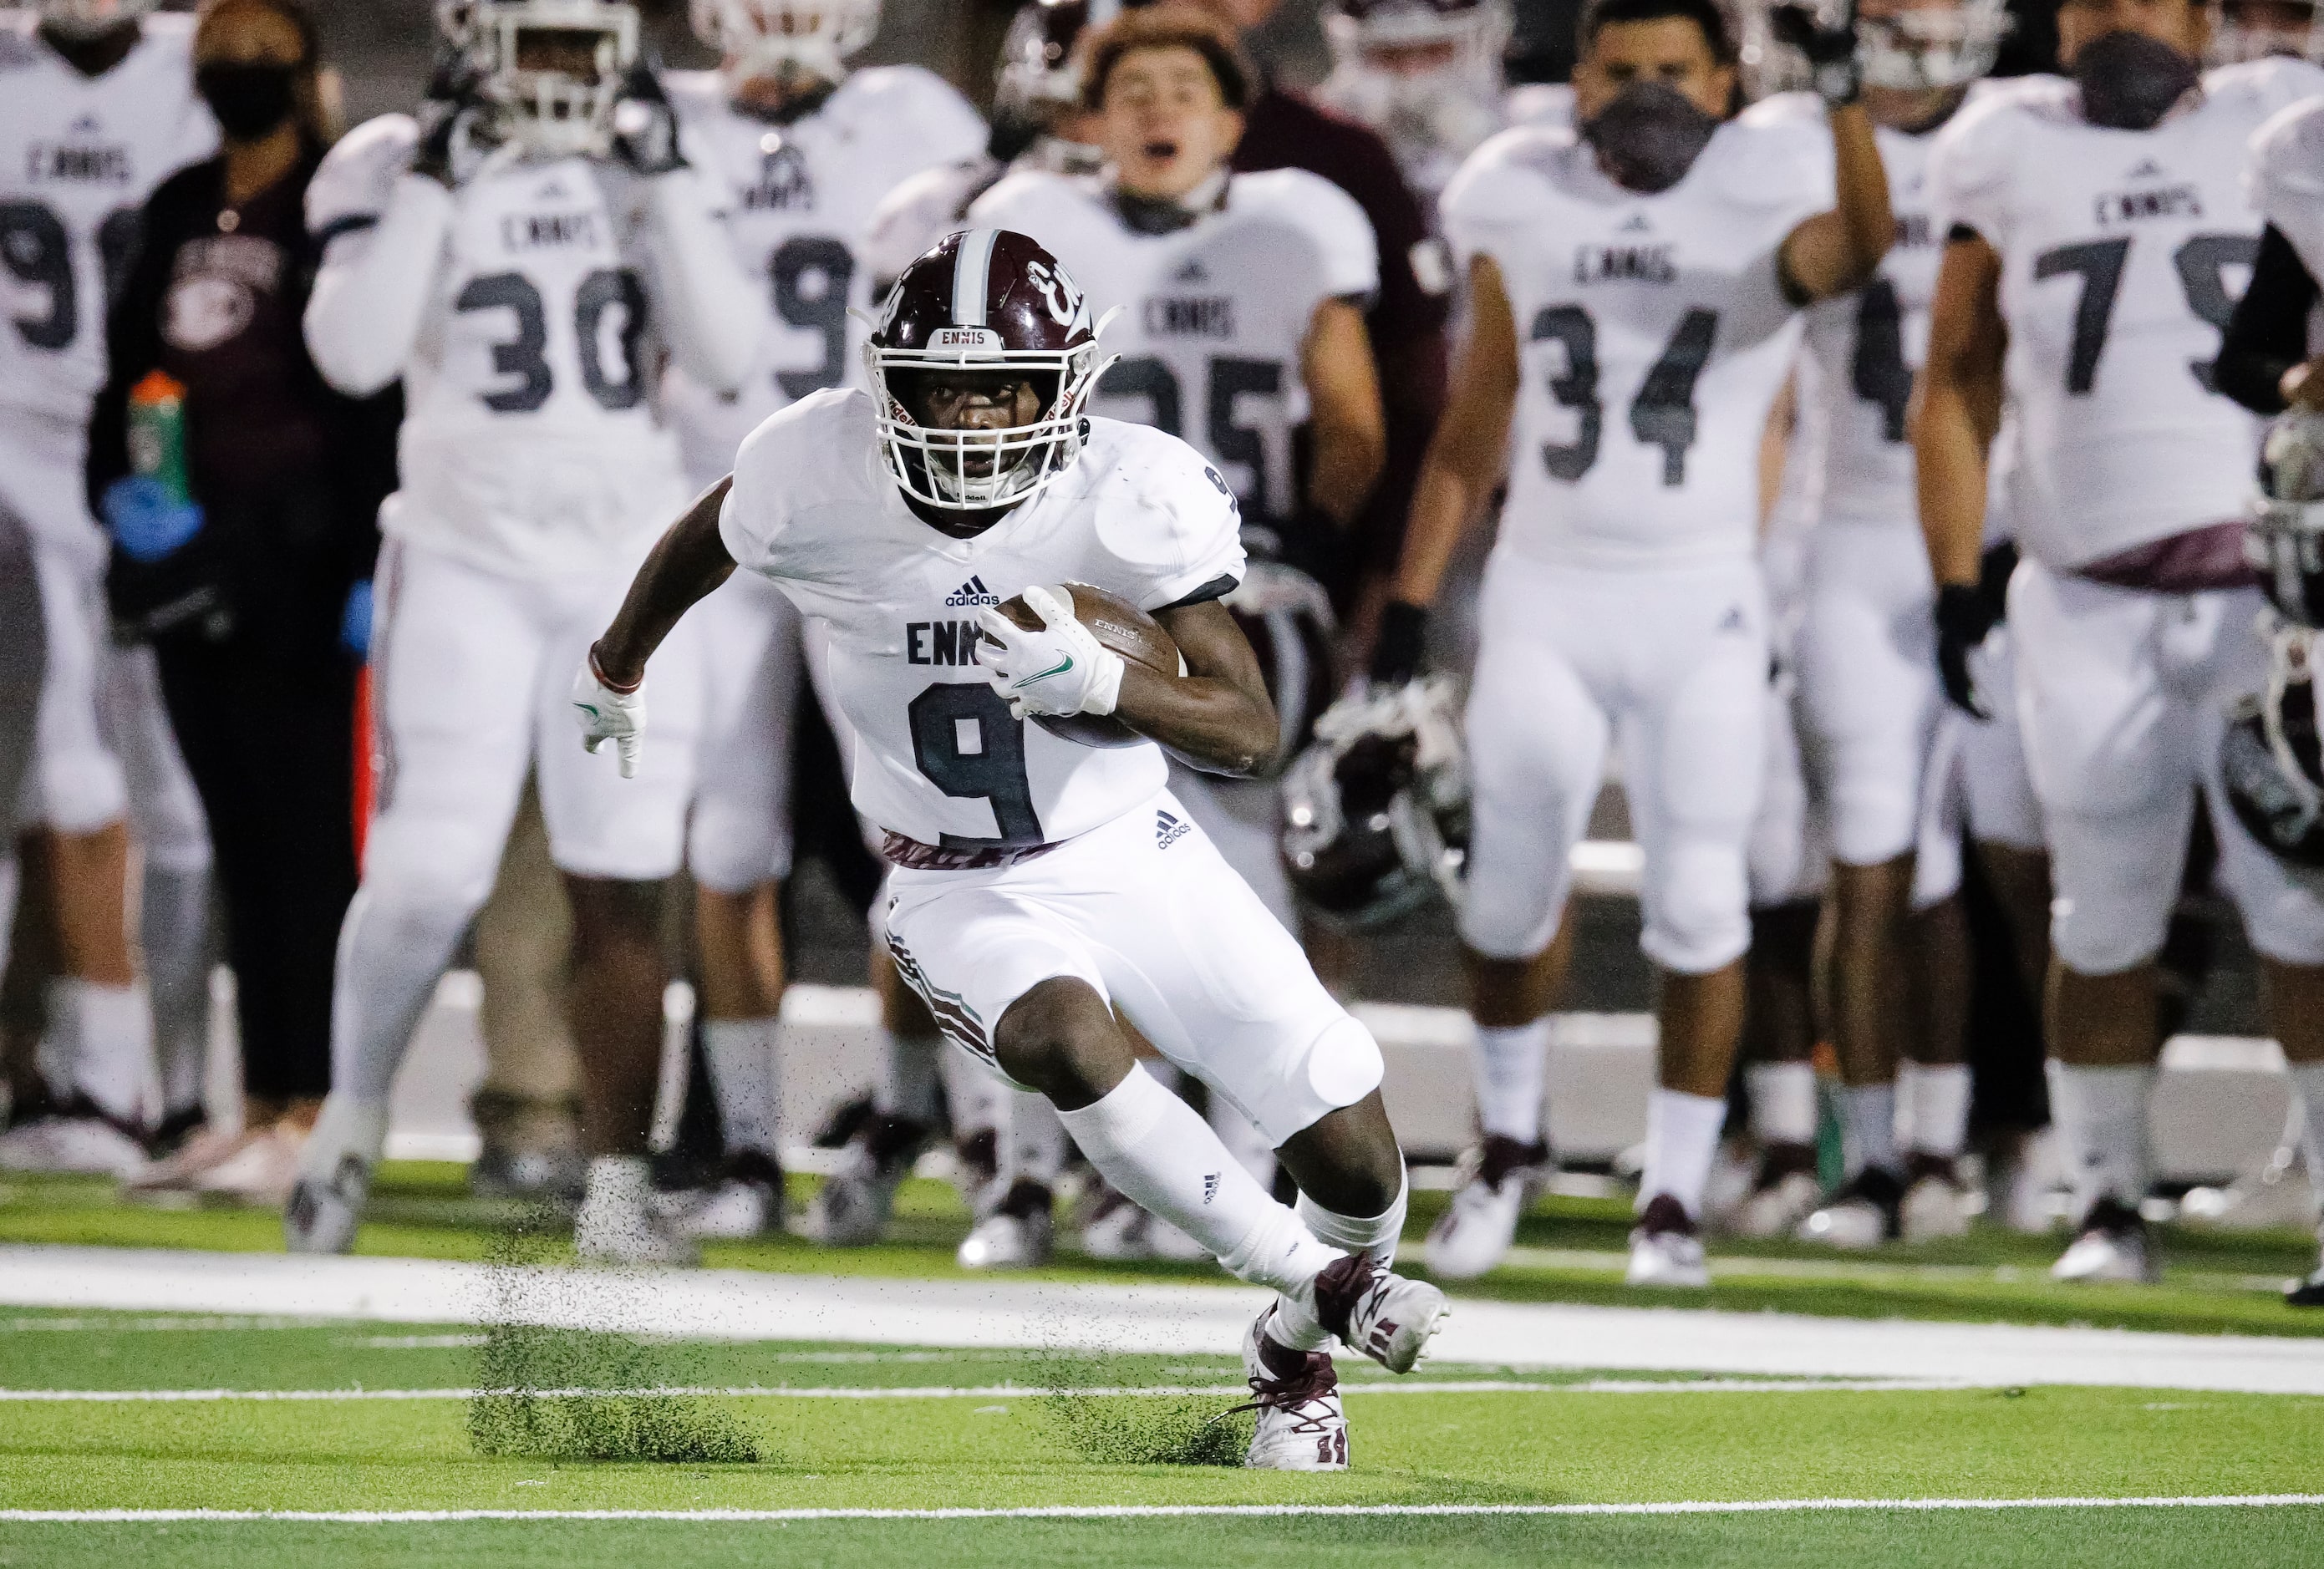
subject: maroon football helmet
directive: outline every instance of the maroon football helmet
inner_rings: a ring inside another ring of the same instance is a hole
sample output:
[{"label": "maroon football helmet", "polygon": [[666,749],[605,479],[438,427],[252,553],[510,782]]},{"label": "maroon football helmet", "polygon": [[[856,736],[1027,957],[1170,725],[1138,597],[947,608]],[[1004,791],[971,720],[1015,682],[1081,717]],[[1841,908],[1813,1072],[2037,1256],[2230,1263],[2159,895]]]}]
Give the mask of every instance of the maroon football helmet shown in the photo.
[{"label": "maroon football helmet", "polygon": [[[1006,230],[976,227],[951,234],[908,265],[893,286],[865,352],[881,445],[890,473],[908,495],[928,505],[964,511],[1009,506],[1028,498],[1074,462],[1084,439],[1084,408],[1103,368],[1098,359],[1098,335],[1104,323],[1093,324],[1083,292],[1055,258],[1029,236]],[[924,424],[895,380],[899,372],[1001,369],[1056,379],[1038,417],[1030,424],[987,429],[937,429]]]}]

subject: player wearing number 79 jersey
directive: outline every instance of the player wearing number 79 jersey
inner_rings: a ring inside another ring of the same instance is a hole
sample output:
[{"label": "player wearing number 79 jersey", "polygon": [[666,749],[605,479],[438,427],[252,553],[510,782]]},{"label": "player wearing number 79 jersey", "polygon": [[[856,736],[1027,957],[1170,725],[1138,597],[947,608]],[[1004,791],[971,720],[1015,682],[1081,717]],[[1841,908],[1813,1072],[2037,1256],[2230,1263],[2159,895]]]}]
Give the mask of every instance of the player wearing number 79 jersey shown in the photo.
[{"label": "player wearing number 79 jersey", "polygon": [[[2218,767],[2227,702],[2262,684],[2267,666],[2242,545],[2258,435],[2251,418],[2215,390],[2212,364],[2262,224],[2242,185],[2247,143],[2270,114],[2324,87],[2324,76],[2302,61],[2268,60],[2200,74],[2209,18],[2186,0],[2069,0],[2059,11],[2061,53],[2072,75],[1995,86],[1941,132],[1930,162],[1934,204],[1948,229],[1914,430],[1923,519],[1940,591],[1953,597],[1977,579],[1986,496],[1985,449],[2004,390],[2021,422],[2015,525],[2022,556],[2007,597],[2018,711],[2052,859],[2054,979],[2046,1015],[2056,1116],[2075,1160],[2082,1234],[2055,1268],[2060,1279],[2151,1280],[2155,1267],[2136,1208],[2147,1188],[2144,1102],[2156,1051],[2153,965],[2175,898],[2198,786],[2210,798],[2223,884],[2236,897],[2268,974],[2271,1023],[2295,1061],[2324,1056],[2324,887],[2277,861],[2220,805]],[[1940,629],[1966,645],[1976,627]]]},{"label": "player wearing number 79 jersey", "polygon": [[1484,144],[1446,191],[1443,218],[1472,285],[1472,332],[1420,482],[1396,595],[1409,618],[1433,596],[1462,530],[1500,478],[1507,441],[1508,497],[1482,597],[1480,653],[1468,711],[1475,825],[1462,934],[1471,954],[1485,1163],[1430,1238],[1433,1268],[1481,1273],[1507,1251],[1524,1197],[1523,1170],[1539,1165],[1542,1071],[1571,849],[1584,830],[1611,743],[1620,744],[1633,824],[1646,856],[1643,947],[1664,969],[1660,1082],[1651,1102],[1643,1215],[1630,1260],[1634,1283],[1706,1285],[1696,1225],[1739,1029],[1748,920],[1745,849],[1758,800],[1768,660],[1764,595],[1756,558],[1760,437],[1798,343],[1798,309],[1864,283],[1889,245],[1894,224],[1872,126],[1855,99],[1853,37],[1808,29],[1831,113],[1831,135],[1792,116],[1727,118],[1738,59],[1723,10],[1710,0],[1600,0],[1585,16],[1575,87],[1580,131],[1516,129]]}]

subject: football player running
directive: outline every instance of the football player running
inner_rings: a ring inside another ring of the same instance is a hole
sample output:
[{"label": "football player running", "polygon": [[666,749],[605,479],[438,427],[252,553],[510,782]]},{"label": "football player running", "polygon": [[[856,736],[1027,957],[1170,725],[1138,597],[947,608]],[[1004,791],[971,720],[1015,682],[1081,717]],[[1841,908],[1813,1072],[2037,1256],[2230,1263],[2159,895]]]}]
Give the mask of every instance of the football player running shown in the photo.
[{"label": "football player running", "polygon": [[[694,30],[724,53],[716,69],[668,74],[663,81],[692,158],[724,187],[727,230],[742,271],[765,281],[775,322],[739,394],[708,385],[673,364],[662,390],[692,482],[698,490],[728,473],[742,439],[766,417],[802,395],[849,381],[862,337],[850,319],[872,303],[872,280],[857,249],[876,202],[907,176],[982,146],[984,124],[947,83],[914,65],[850,71],[845,60],[871,41],[879,22],[879,0],[695,0]],[[684,1227],[698,1235],[754,1235],[780,1224],[782,1187],[777,1158],[778,1014],[784,983],[776,894],[791,859],[788,829],[791,719],[802,688],[800,628],[788,601],[761,580],[745,575],[730,583],[697,617],[705,679],[702,750],[687,845],[701,959],[703,1041],[727,1153],[721,1181],[685,1215]],[[897,1077],[925,1090],[906,1110],[933,1122],[934,1066]]]},{"label": "football player running", "polygon": [[[1803,1239],[1850,1247],[1960,1229],[1960,1194],[1952,1165],[1967,1124],[1969,1077],[1960,1062],[1898,1064],[1931,1053],[1902,977],[1926,944],[1906,940],[1914,909],[1915,850],[1942,701],[1935,668],[1932,615],[1935,592],[1918,528],[1906,417],[1941,249],[1929,210],[1925,170],[1931,142],[1995,61],[2008,23],[1999,0],[1863,0],[1857,14],[1864,102],[1888,178],[1897,234],[1876,277],[1858,292],[1810,308],[1806,331],[1817,395],[1803,417],[1824,426],[1821,513],[1808,543],[1803,613],[1796,650],[1807,761],[1829,814],[1832,845],[1832,1034],[1841,1069],[1840,1118],[1847,1156],[1845,1185],[1802,1227]],[[1913,1100],[1903,1111],[1915,1139],[1910,1167],[1895,1142],[1900,1089]]]},{"label": "football player running", "polygon": [[[1198,1240],[1232,1272],[1279,1293],[1246,1335],[1245,1360],[1259,1411],[1250,1464],[1305,1471],[1345,1467],[1347,1435],[1326,1347],[1333,1337],[1397,1372],[1412,1367],[1443,1314],[1442,1292],[1389,1271],[1406,1203],[1403,1163],[1379,1095],[1379,1048],[1317,982],[1297,947],[1168,794],[1160,743],[1211,769],[1244,775],[1267,766],[1280,741],[1254,656],[1221,600],[1245,570],[1232,491],[1202,455],[1163,432],[1084,414],[1101,369],[1096,332],[1080,289],[1055,259],[1025,235],[981,227],[952,235],[905,271],[867,350],[873,391],[818,392],[775,416],[744,444],[730,488],[704,497],[664,536],[591,657],[585,735],[637,748],[646,662],[681,615],[742,564],[829,623],[831,682],[857,737],[856,806],[882,829],[893,873],[886,931],[896,962],[957,1042],[1049,1101],[1106,1181]],[[1138,1064],[1115,1008],[1150,1042],[1265,1128],[1304,1190],[1297,1213],[1273,1201],[1194,1113]],[[1125,662],[1075,618],[1076,582],[1148,610],[1178,646],[1185,675]],[[1142,741],[1106,748],[1062,739],[1044,724],[1110,714]],[[1024,601],[1033,630],[999,613],[954,609],[964,582]]]},{"label": "football player running", "polygon": [[[200,1115],[182,1089],[197,1086],[207,1017],[206,964],[208,846],[198,801],[170,736],[149,652],[117,653],[109,647],[103,595],[108,543],[89,516],[80,476],[91,401],[104,381],[106,289],[127,267],[144,200],[175,170],[211,154],[217,133],[193,85],[191,18],[152,14],[153,0],[43,0],[0,17],[0,507],[14,514],[31,540],[45,649],[22,822],[45,830],[60,953],[53,1039],[69,1043],[46,1106],[28,1096],[0,1140],[0,1167],[124,1173],[141,1165],[158,1023],[179,1133]],[[156,1003],[164,1002],[164,974],[189,977],[191,1019],[157,1018],[137,986],[125,913],[131,818],[137,821],[147,911],[143,941]],[[5,959],[18,879],[14,841],[0,845],[0,959]]]},{"label": "football player running", "polygon": [[[1538,1116],[1571,855],[1599,791],[1609,742],[1619,741],[1633,826],[1646,855],[1643,948],[1661,966],[1660,1065],[1628,1278],[1635,1284],[1707,1285],[1697,1226],[1743,1014],[1748,922],[1745,851],[1762,779],[1769,643],[1757,548],[1762,435],[1794,353],[1800,308],[1865,284],[1891,242],[1894,222],[1873,126],[1857,100],[1856,45],[1848,27],[1804,31],[1830,113],[1830,135],[1788,114],[1732,119],[1738,62],[1724,13],[1711,0],[1600,0],[1584,14],[1575,85],[1579,132],[1514,129],[1480,148],[1445,194],[1444,226],[1467,271],[1474,321],[1420,485],[1395,597],[1415,619],[1434,596],[1453,547],[1508,471],[1508,493],[1483,596],[1481,650],[1468,711],[1475,820],[1462,929],[1470,975],[1485,1167],[1459,1194],[1429,1243],[1433,1270],[1474,1276],[1504,1256],[1543,1150]],[[1375,659],[1375,681],[1405,680],[1410,666]]]},{"label": "football player running", "polygon": [[444,13],[450,49],[421,118],[388,115],[360,128],[332,150],[309,191],[309,227],[331,238],[305,323],[317,366],[341,390],[363,395],[402,377],[401,490],[383,507],[380,629],[374,646],[380,778],[363,880],[340,932],[330,1093],[284,1217],[293,1252],[344,1252],[351,1243],[385,1130],[387,1093],[397,1065],[460,935],[488,893],[528,771],[536,773],[549,837],[575,913],[572,1030],[583,1061],[584,1138],[591,1161],[575,1239],[583,1256],[640,1262],[686,1258],[691,1248],[649,1205],[646,1147],[662,1037],[661,887],[681,862],[699,693],[690,638],[674,647],[663,713],[669,738],[651,757],[586,757],[564,743],[571,669],[685,486],[677,444],[650,397],[651,367],[665,350],[705,387],[733,389],[755,364],[765,306],[715,222],[713,194],[680,157],[669,107],[636,59],[636,12],[609,0],[481,0]]},{"label": "football player running", "polygon": [[[2219,845],[2219,879],[2237,902],[2266,975],[2268,1020],[2293,1061],[2324,1060],[2324,884],[2272,858],[2218,799],[2225,702],[2264,684],[2268,665],[2241,546],[2255,434],[2249,417],[2216,391],[2213,367],[2236,274],[2253,263],[2262,221],[2241,186],[2246,142],[2270,114],[2324,87],[2324,73],[2285,59],[2200,71],[2209,19],[2188,0],[2070,0],[2058,13],[2065,78],[2030,78],[1981,94],[1940,134],[1929,165],[1933,206],[1947,233],[1914,434],[1923,519],[1938,584],[1940,656],[1954,673],[1986,628],[1974,595],[1987,500],[1986,449],[2005,390],[2022,424],[2013,521],[2023,555],[2007,594],[2018,706],[2056,879],[2048,1009],[2053,1110],[2076,1177],[2080,1234],[2052,1269],[2059,1280],[2152,1280],[2158,1266],[2137,1208],[2148,1187],[2145,1102],[2160,1043],[2155,969],[2200,786]],[[1958,701],[1978,709],[2006,699],[1948,674]]]}]

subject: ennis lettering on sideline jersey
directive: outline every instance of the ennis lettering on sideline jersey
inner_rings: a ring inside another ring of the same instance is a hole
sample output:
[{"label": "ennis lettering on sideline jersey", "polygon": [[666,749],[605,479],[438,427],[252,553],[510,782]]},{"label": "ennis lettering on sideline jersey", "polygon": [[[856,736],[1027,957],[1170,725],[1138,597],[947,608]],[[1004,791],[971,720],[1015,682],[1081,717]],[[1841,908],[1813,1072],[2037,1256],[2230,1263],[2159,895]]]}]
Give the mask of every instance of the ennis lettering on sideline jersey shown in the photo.
[{"label": "ennis lettering on sideline jersey", "polygon": [[[632,560],[685,499],[676,445],[652,399],[649,369],[659,358],[644,253],[645,190],[620,167],[577,158],[518,162],[496,153],[455,191],[449,229],[403,381],[407,408],[399,446],[401,489],[383,507],[382,528],[489,570],[521,576],[593,571]],[[413,151],[415,123],[400,114],[368,122],[334,147],[309,188],[309,230],[330,238],[326,268],[355,265]]]},{"label": "ennis lettering on sideline jersey", "polygon": [[1522,372],[1501,546],[1543,561],[1613,568],[1750,555],[1757,537],[1757,467],[1766,417],[1794,358],[1796,312],[1778,283],[1778,251],[1791,230],[1834,199],[1829,134],[1786,114],[1723,124],[1684,178],[1662,194],[1638,195],[1616,185],[1598,167],[1593,151],[1564,130],[1520,127],[1496,137],[1475,153],[1443,197],[1444,227],[1465,274],[1476,255],[1489,255],[1502,273],[1519,340]]},{"label": "ennis lettering on sideline jersey", "polygon": [[739,397],[722,397],[674,368],[663,385],[669,416],[678,430],[688,474],[699,484],[726,473],[742,439],[772,412],[811,392],[858,381],[864,330],[848,313],[873,308],[872,269],[863,263],[859,243],[878,203],[904,179],[933,164],[980,152],[986,129],[973,109],[944,80],[918,67],[899,66],[853,72],[811,114],[782,127],[735,109],[719,72],[672,72],[663,79],[695,165],[715,177],[726,206],[725,225],[745,271],[765,282],[774,324]]},{"label": "ennis lettering on sideline jersey", "polygon": [[105,375],[104,326],[111,285],[126,266],[137,237],[139,214],[148,196],[170,174],[215,150],[216,127],[191,87],[191,17],[164,14],[144,18],[142,39],[121,62],[99,77],[87,78],[35,34],[40,14],[29,8],[0,14],[0,405],[82,423]]},{"label": "ennis lettering on sideline jersey", "polygon": [[869,395],[841,389],[815,394],[771,417],[743,444],[720,525],[723,540],[738,564],[772,579],[803,612],[828,622],[828,683],[854,732],[853,804],[876,825],[929,845],[964,848],[1029,845],[1073,838],[1142,803],[1164,786],[1166,763],[1150,743],[1103,750],[1065,741],[1013,717],[976,662],[976,612],[1035,585],[1074,580],[1111,591],[1150,611],[1243,573],[1237,510],[1224,483],[1192,448],[1159,432],[1095,417],[1076,463],[982,534],[964,540],[938,533],[908,509],[880,456]]},{"label": "ennis lettering on sideline jersey", "polygon": [[2072,84],[2048,77],[1994,85],[1937,134],[1928,178],[1941,224],[1965,224],[1992,245],[2002,260],[1999,307],[2009,336],[2005,380],[2023,424],[2017,537],[2024,549],[2046,564],[2064,570],[2240,514],[2249,489],[2256,432],[2250,416],[2211,390],[2210,365],[2256,245],[2260,219],[2242,185],[2246,149],[2255,129],[2279,108],[2324,89],[2324,73],[2302,62],[2274,59],[2209,72],[2201,98],[2144,133],[2090,126],[2080,117]]},{"label": "ennis lettering on sideline jersey", "polygon": [[1301,354],[1318,305],[1335,298],[1366,302],[1379,287],[1377,252],[1363,210],[1336,186],[1302,170],[1231,176],[1216,209],[1169,234],[1140,234],[1124,222],[1100,179],[1034,172],[1013,174],[973,204],[972,221],[1022,232],[1041,242],[1087,290],[1093,314],[1125,307],[1104,334],[1104,350],[1120,357],[1099,384],[1093,407],[1187,439],[1223,473],[1252,521],[1289,518],[1298,510],[1300,485],[1294,471],[1294,434],[1308,415]]}]

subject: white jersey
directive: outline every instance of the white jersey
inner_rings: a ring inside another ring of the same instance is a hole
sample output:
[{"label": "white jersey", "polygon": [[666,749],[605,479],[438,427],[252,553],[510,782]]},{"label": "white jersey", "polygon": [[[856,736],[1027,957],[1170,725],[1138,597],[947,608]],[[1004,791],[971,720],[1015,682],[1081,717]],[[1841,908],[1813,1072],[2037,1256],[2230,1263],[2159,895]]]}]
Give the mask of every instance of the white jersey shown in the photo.
[{"label": "white jersey", "polygon": [[[635,557],[686,499],[677,447],[653,398],[650,369],[661,356],[643,238],[642,184],[616,165],[579,158],[523,162],[495,157],[450,195],[451,214],[402,379],[406,406],[399,448],[401,489],[382,509],[382,528],[490,569],[524,575],[601,570]],[[309,230],[335,239],[328,266],[359,266],[367,225],[376,225],[407,170],[417,131],[410,117],[388,115],[360,127],[332,149],[309,188]]]},{"label": "white jersey", "polygon": [[1812,406],[1803,399],[1801,419],[1821,427],[1825,469],[1820,506],[1822,521],[1917,528],[1917,500],[1906,417],[1915,375],[1924,357],[1942,237],[1936,230],[1928,201],[1926,170],[1934,132],[1914,135],[1881,126],[1876,130],[1895,217],[1895,240],[1873,280],[1855,293],[1816,303],[1805,311],[1807,345],[1819,368]]},{"label": "white jersey", "polygon": [[877,826],[927,845],[955,848],[1018,847],[1071,839],[1139,806],[1164,786],[1166,762],[1153,744],[1097,749],[1065,741],[1011,715],[976,660],[978,607],[998,604],[1036,584],[1087,582],[1153,610],[1242,574],[1244,562],[1234,501],[1201,456],[1184,444],[1150,429],[1095,417],[1076,463],[980,536],[964,540],[943,535],[911,512],[881,460],[869,394],[840,389],[811,395],[765,422],[743,445],[720,523],[723,541],[739,565],[771,578],[802,611],[828,624],[828,684],[853,732],[853,794],[855,808]]},{"label": "white jersey", "polygon": [[2255,250],[2261,221],[2241,182],[2251,135],[2274,111],[2324,88],[2324,72],[2302,62],[2275,59],[2209,72],[2200,99],[2144,133],[2092,127],[2080,117],[2074,85],[2058,78],[2027,78],[1982,93],[1936,136],[1929,177],[1939,223],[1969,226],[2002,258],[1999,306],[2008,336],[2005,381],[2023,424],[2017,538],[2028,555],[2060,571],[2242,514],[2257,436],[2253,418],[2212,389],[2210,365]]},{"label": "white jersey", "polygon": [[29,9],[0,14],[0,406],[83,423],[106,372],[104,330],[110,288],[126,267],[137,238],[139,215],[149,195],[169,174],[214,153],[217,133],[208,111],[193,91],[190,59],[192,17],[165,14],[144,18],[140,40],[118,64],[95,78],[81,74],[37,35],[38,14]]},{"label": "white jersey", "polygon": [[1720,126],[1687,175],[1665,192],[1644,196],[1618,187],[1600,170],[1593,151],[1565,131],[1521,127],[1501,134],[1476,152],[1444,196],[1444,225],[1464,275],[1477,254],[1491,256],[1504,280],[1520,342],[1520,385],[1500,547],[1545,561],[1619,568],[1751,555],[1758,534],[1759,459],[1767,417],[1794,355],[1797,313],[1779,285],[1779,248],[1798,223],[1832,205],[1833,179],[1829,135],[1792,117],[1745,117]]},{"label": "white jersey", "polygon": [[981,151],[986,136],[983,123],[954,89],[926,69],[900,65],[859,71],[846,78],[815,112],[780,127],[734,108],[719,72],[670,72],[663,83],[679,118],[689,160],[716,179],[727,208],[725,223],[741,265],[766,288],[774,322],[739,396],[721,396],[674,367],[664,383],[668,411],[679,434],[688,473],[700,485],[727,473],[741,441],[769,415],[813,391],[861,381],[861,349],[868,330],[850,310],[872,314],[873,273],[858,249],[878,202],[902,180],[919,170]]},{"label": "white jersey", "polygon": [[1229,178],[1217,208],[1172,234],[1146,234],[1128,227],[1102,179],[1031,172],[1010,175],[972,205],[972,221],[1025,233],[1051,251],[1086,293],[1093,316],[1123,307],[1103,335],[1104,350],[1120,357],[1099,383],[1093,408],[1185,437],[1222,471],[1252,520],[1288,518],[1301,504],[1293,437],[1309,412],[1301,357],[1318,306],[1333,298],[1370,296],[1378,289],[1378,250],[1362,209],[1338,187],[1305,170],[1281,170]]},{"label": "white jersey", "polygon": [[2312,277],[2324,278],[2324,100],[2309,99],[2280,112],[2264,124],[2252,142],[2247,177],[2249,194],[2263,220],[2285,236]]}]

